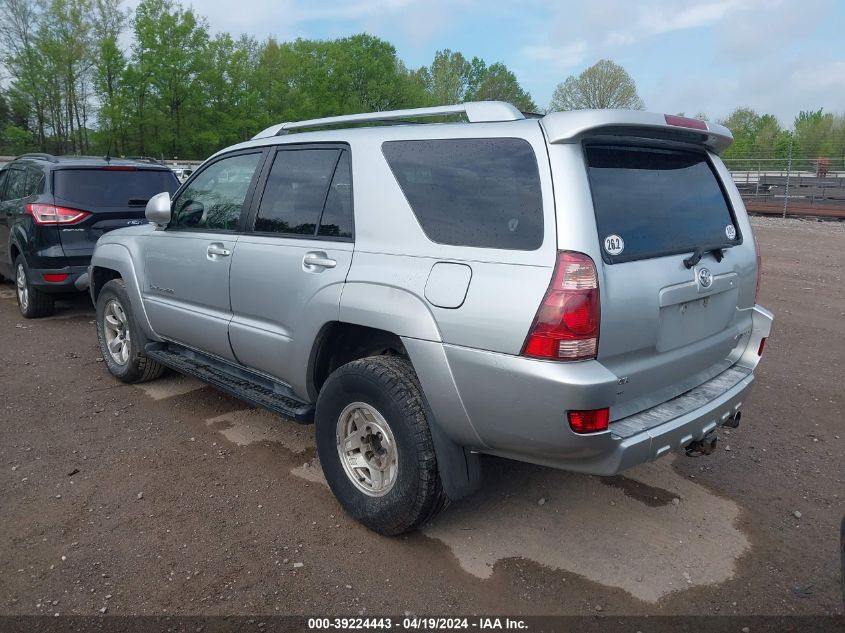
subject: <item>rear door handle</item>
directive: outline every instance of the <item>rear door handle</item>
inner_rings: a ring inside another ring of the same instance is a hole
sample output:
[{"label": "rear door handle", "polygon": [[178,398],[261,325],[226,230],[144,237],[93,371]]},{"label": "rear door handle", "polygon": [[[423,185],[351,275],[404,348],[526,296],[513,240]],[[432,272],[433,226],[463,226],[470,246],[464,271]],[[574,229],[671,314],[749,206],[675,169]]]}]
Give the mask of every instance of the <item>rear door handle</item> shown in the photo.
[{"label": "rear door handle", "polygon": [[328,257],[327,253],[320,251],[306,253],[303,259],[303,267],[307,270],[311,270],[319,268],[325,269],[336,267],[337,261]]},{"label": "rear door handle", "polygon": [[225,248],[222,244],[218,243],[213,243],[208,246],[207,251],[208,256],[211,257],[217,256],[222,257],[227,257],[231,255],[232,251]]}]

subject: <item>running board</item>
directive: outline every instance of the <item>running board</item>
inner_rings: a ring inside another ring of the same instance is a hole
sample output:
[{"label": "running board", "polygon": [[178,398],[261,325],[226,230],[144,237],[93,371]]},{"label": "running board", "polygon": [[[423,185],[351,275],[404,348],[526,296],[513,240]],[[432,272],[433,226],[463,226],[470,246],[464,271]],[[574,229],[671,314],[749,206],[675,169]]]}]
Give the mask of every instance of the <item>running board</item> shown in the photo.
[{"label": "running board", "polygon": [[309,423],[313,421],[314,408],[313,404],[302,401],[293,394],[289,387],[281,383],[259,375],[230,363],[172,343],[166,344],[153,342],[146,345],[144,354],[148,357],[178,372],[195,377],[235,397],[300,423]]}]

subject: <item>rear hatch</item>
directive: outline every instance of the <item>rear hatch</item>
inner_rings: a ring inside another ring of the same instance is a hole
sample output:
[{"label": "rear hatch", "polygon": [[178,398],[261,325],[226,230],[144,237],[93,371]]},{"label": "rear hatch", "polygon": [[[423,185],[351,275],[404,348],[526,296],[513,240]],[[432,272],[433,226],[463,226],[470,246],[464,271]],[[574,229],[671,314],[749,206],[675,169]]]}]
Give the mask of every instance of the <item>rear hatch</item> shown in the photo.
[{"label": "rear hatch", "polygon": [[[554,163],[573,167],[577,159],[587,178],[566,178],[572,192],[557,190],[560,249],[581,250],[593,256],[598,270],[601,313],[597,359],[618,377],[616,400],[611,408],[611,420],[619,420],[691,390],[727,369],[737,360],[747,341],[756,286],[756,252],[747,218],[735,188],[712,148],[722,149],[731,141],[728,131],[719,127],[719,135],[671,129],[660,116],[633,112],[634,124],[594,129],[584,125],[568,138],[562,116],[549,127],[550,141],[567,144],[549,148]],[[587,221],[587,229],[573,230],[564,228]],[[631,113],[610,113],[598,116],[623,118]],[[586,121],[585,113],[575,120]]]},{"label": "rear hatch", "polygon": [[84,211],[89,214],[82,221],[59,228],[60,241],[71,266],[87,265],[98,238],[108,231],[129,225],[145,223],[145,209],[147,201],[155,194],[165,191],[174,194],[180,184],[172,171],[164,167],[130,166],[80,167],[73,166],[53,170],[53,192],[56,206]]}]

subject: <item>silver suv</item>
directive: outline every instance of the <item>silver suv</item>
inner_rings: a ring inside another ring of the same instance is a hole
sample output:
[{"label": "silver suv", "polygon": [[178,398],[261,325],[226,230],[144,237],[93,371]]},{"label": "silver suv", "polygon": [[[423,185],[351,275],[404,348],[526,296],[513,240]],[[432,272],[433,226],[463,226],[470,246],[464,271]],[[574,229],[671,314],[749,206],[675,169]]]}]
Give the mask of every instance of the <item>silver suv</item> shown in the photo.
[{"label": "silver suv", "polygon": [[115,230],[99,239],[89,271],[100,346],[111,374],[128,383],[154,379],[167,367],[195,376],[235,396],[299,422],[314,422],[319,459],[330,487],[347,512],[378,533],[398,534],[415,528],[479,485],[481,453],[607,476],[679,449],[706,454],[714,448],[718,426],[738,424],[773,318],[756,303],[760,259],[743,203],[718,153],[733,140],[725,127],[670,115],[622,111],[576,111],[528,118],[506,102],[480,102],[435,108],[355,115],[277,125],[208,159],[173,196],[163,192],[147,204],[148,225]]}]

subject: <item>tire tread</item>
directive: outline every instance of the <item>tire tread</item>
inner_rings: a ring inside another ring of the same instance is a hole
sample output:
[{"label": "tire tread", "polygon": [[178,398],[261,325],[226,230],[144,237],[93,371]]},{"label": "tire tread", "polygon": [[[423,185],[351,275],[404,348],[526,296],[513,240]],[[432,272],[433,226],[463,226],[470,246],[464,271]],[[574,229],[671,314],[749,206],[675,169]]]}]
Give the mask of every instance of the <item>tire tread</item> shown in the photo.
[{"label": "tire tread", "polygon": [[[147,340],[135,322],[134,311],[126,291],[125,282],[120,278],[110,280],[104,285],[98,298],[97,323],[98,342],[104,359],[111,373],[121,381],[132,384],[142,383],[153,380],[161,376],[166,368],[156,361],[145,356],[143,350]],[[111,366],[102,336],[102,329],[99,323],[100,313],[99,303],[101,298],[113,293],[120,301],[130,321],[132,339],[137,347],[134,358],[130,358],[127,370],[121,374],[115,373]]]},{"label": "tire tread", "polygon": [[382,387],[385,394],[400,405],[405,422],[409,425],[415,449],[419,477],[416,488],[409,503],[399,505],[389,513],[382,512],[376,517],[360,516],[356,517],[366,526],[384,535],[393,536],[417,529],[431,520],[450,503],[440,478],[434,446],[428,422],[428,408],[419,382],[410,361],[403,357],[382,355],[368,357],[353,361],[339,368],[328,380],[350,373],[366,376]]}]

